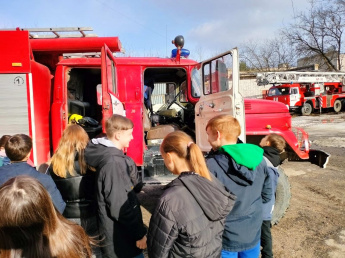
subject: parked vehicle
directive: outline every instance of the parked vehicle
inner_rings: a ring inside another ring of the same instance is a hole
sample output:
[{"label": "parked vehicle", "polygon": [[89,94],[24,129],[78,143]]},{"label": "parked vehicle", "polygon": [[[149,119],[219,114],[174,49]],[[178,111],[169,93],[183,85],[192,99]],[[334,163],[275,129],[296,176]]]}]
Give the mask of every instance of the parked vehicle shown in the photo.
[{"label": "parked vehicle", "polygon": [[268,72],[257,75],[257,81],[258,85],[262,85],[273,84],[264,98],[268,100],[272,100],[284,103],[291,111],[300,112],[304,115],[309,115],[315,111],[320,111],[320,109],[332,109],[336,112],[339,112],[345,108],[345,86],[343,85],[345,77],[345,73],[335,72]]}]

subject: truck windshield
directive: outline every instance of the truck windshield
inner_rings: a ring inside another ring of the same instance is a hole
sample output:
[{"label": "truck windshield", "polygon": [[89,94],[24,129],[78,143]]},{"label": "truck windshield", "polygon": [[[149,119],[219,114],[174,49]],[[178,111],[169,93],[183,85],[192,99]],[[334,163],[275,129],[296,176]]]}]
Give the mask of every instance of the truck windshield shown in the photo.
[{"label": "truck windshield", "polygon": [[287,95],[289,94],[289,88],[287,87],[282,87],[280,88],[273,88],[269,89],[268,96],[272,96]]}]

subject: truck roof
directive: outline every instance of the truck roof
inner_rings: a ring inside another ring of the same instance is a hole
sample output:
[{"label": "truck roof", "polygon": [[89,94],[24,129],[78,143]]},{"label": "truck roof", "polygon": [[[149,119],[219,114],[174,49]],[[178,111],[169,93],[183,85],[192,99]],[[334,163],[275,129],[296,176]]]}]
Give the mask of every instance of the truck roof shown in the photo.
[{"label": "truck roof", "polygon": [[[148,57],[116,57],[115,59],[117,65],[128,66],[135,66],[158,67],[162,67],[164,68],[181,66],[188,65],[195,65],[199,62],[189,59],[182,59],[178,62],[173,58]],[[77,58],[66,58],[58,63],[61,65],[81,65],[90,66],[100,66],[101,62],[100,57],[79,57]]]},{"label": "truck roof", "polygon": [[118,37],[84,37],[80,38],[63,38],[41,39],[30,39],[30,43],[32,50],[34,54],[43,52],[46,53],[57,53],[61,54],[66,53],[78,53],[95,52],[100,51],[101,47],[106,44],[112,52],[118,52],[122,51],[122,45]]}]

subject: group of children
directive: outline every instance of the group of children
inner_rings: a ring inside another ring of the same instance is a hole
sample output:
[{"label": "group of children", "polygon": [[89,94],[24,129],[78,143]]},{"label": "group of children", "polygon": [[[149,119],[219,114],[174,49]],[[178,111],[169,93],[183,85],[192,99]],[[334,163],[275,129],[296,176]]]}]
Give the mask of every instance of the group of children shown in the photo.
[{"label": "group of children", "polygon": [[[165,165],[177,178],[167,185],[152,215],[148,231],[144,225],[137,193],[142,189],[136,165],[132,159],[124,154],[123,150],[129,146],[134,126],[132,121],[120,115],[114,115],[106,121],[106,137],[93,139],[89,142],[87,135],[79,125],[70,125],[65,130],[47,172],[51,176],[39,173],[25,162],[31,152],[30,137],[23,135],[12,136],[6,144],[5,151],[12,164],[0,168],[0,197],[5,191],[7,196],[15,194],[11,201],[0,204],[0,214],[11,212],[8,216],[0,216],[0,258],[3,253],[15,255],[19,248],[23,254],[35,253],[34,248],[49,250],[50,256],[34,256],[38,257],[89,257],[91,252],[97,257],[144,257],[142,251],[147,248],[149,257],[259,257],[261,245],[262,247],[261,257],[273,257],[270,227],[270,220],[274,202],[274,194],[279,174],[276,168],[281,162],[279,155],[285,147],[285,141],[281,136],[274,134],[266,136],[260,143],[261,147],[250,144],[237,143],[241,130],[238,120],[229,115],[220,115],[210,120],[205,128],[212,151],[205,159],[200,149],[190,136],[181,131],[170,133],[163,140],[160,149]],[[40,212],[41,207],[37,207],[38,201],[34,204],[23,200],[29,197],[38,196],[33,189],[26,187],[28,180],[35,185],[47,204],[52,203],[47,193],[41,194],[47,190],[58,212],[51,210],[55,217],[50,220],[43,218],[38,222],[37,218],[30,226],[30,215],[26,213],[25,228],[30,231],[23,235],[7,230],[24,226],[6,222],[6,218],[19,215],[27,210]],[[72,241],[70,235],[60,235],[60,243],[69,242],[63,253],[54,243],[54,238],[59,230],[70,230],[72,226],[76,229],[76,237],[80,232],[80,241]],[[42,225],[36,229],[36,235],[30,235],[32,225]],[[18,203],[22,204],[21,210],[12,208]],[[16,148],[22,155],[12,155]],[[67,223],[65,217],[78,223]],[[80,256],[74,256],[75,250],[79,251]],[[74,251],[67,249],[75,244]],[[23,176],[23,174],[36,178],[37,180]],[[6,236],[6,241],[2,242],[1,236]],[[18,241],[24,246],[17,246]]]}]

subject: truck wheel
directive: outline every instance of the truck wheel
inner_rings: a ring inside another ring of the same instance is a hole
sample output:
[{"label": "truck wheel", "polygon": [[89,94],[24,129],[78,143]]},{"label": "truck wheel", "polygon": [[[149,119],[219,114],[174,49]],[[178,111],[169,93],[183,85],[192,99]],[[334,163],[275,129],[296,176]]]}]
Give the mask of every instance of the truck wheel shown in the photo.
[{"label": "truck wheel", "polygon": [[279,175],[277,187],[275,196],[276,198],[273,212],[272,217],[271,224],[273,225],[277,224],[280,220],[285,214],[286,211],[289,206],[291,195],[290,184],[286,175],[284,171],[280,166],[278,169]]},{"label": "truck wheel", "polygon": [[341,111],[342,107],[342,102],[340,100],[336,100],[334,103],[334,111],[337,112],[337,113]]},{"label": "truck wheel", "polygon": [[312,113],[313,109],[312,105],[309,103],[304,103],[304,104],[301,109],[302,116],[303,115],[310,115]]}]

